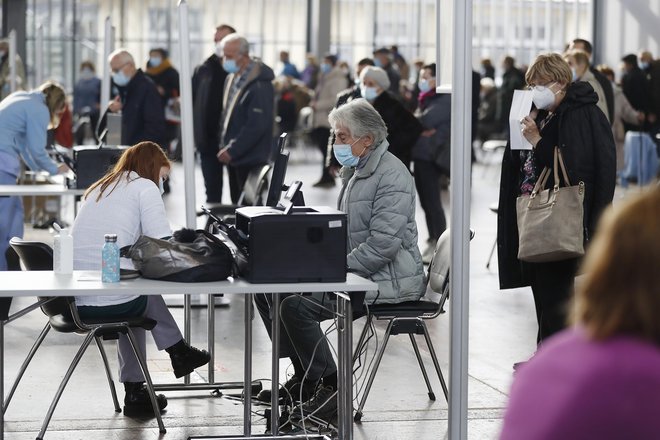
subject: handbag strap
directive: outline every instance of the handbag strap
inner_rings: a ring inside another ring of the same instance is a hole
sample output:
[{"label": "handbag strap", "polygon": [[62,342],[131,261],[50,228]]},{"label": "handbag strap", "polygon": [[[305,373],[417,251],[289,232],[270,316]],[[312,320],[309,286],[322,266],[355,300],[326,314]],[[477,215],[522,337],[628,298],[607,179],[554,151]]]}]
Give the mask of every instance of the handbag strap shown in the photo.
[{"label": "handbag strap", "polygon": [[549,167],[544,167],[544,168],[539,176],[533,189],[532,193],[530,197],[533,198],[544,188],[548,180],[550,175],[550,171],[551,171]]},{"label": "handbag strap", "polygon": [[558,146],[555,146],[554,151],[553,165],[554,181],[555,182],[554,189],[556,192],[559,188],[559,168],[561,168],[563,178],[565,186],[571,186],[570,181],[568,177],[563,158],[561,151]]}]

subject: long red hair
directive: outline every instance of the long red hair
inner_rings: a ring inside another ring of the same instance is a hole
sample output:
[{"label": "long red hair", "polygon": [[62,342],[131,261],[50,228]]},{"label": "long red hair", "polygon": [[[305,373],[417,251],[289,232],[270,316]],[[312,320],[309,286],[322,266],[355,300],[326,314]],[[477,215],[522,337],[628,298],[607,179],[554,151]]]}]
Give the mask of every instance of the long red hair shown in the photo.
[{"label": "long red hair", "polygon": [[[159,185],[160,169],[163,167],[171,168],[171,163],[161,148],[156,143],[145,141],[137,144],[125,150],[111,171],[90,186],[84,194],[84,199],[96,188],[100,186],[100,191],[97,199],[98,202],[110,185],[114,184],[108,194],[114,190],[119,182],[122,175],[126,172],[134,171],[141,177],[148,179]],[[126,177],[128,182],[128,173]]]}]

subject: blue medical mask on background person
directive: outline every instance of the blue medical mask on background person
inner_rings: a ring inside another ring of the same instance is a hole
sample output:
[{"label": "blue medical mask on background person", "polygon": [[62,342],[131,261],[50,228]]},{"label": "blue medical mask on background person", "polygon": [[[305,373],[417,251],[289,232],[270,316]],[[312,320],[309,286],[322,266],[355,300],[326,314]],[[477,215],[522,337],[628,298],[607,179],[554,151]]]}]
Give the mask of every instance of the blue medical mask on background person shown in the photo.
[{"label": "blue medical mask on background person", "polygon": [[150,66],[154,67],[158,67],[162,62],[162,58],[160,57],[151,57],[149,60],[149,62]]},{"label": "blue medical mask on background person", "polygon": [[376,88],[374,87],[370,87],[362,86],[360,87],[361,95],[362,97],[368,101],[373,101],[378,97],[378,93]]},{"label": "blue medical mask on background person", "polygon": [[426,79],[420,79],[418,85],[419,88],[422,93],[424,93],[428,92],[431,88],[431,87],[428,80]]},{"label": "blue medical mask on background person", "polygon": [[639,63],[639,66],[642,71],[643,70],[647,69],[649,67],[649,63],[643,61]]},{"label": "blue medical mask on background person", "polygon": [[547,110],[554,104],[555,98],[555,94],[549,86],[536,86],[532,89],[533,93],[532,99],[535,106],[539,109],[543,110]]},{"label": "blue medical mask on background person", "polygon": [[374,65],[375,67],[379,67],[382,68],[383,66],[383,65],[379,58],[376,58],[372,61],[374,61]]},{"label": "blue medical mask on background person", "polygon": [[124,72],[120,70],[120,71],[112,73],[112,77],[113,81],[117,86],[122,87],[126,86],[129,83],[130,79]]},{"label": "blue medical mask on background person", "polygon": [[576,69],[573,67],[571,67],[572,77],[572,82],[574,82],[578,80],[579,79],[577,73]]},{"label": "blue medical mask on background person", "polygon": [[80,72],[80,78],[85,80],[90,79],[94,77],[94,73],[91,69],[87,68],[83,68]]},{"label": "blue medical mask on background person", "polygon": [[232,74],[238,73],[240,69],[239,68],[236,62],[236,60],[232,59],[224,59],[222,65],[223,68],[227,73]]},{"label": "blue medical mask on background person", "polygon": [[359,161],[359,157],[353,155],[352,150],[352,146],[362,138],[358,138],[356,141],[351,144],[333,144],[333,152],[337,160],[342,166],[351,167],[356,167]]},{"label": "blue medical mask on background person", "polygon": [[321,65],[321,69],[322,73],[326,74],[328,73],[332,70],[332,66],[328,63],[322,63]]}]

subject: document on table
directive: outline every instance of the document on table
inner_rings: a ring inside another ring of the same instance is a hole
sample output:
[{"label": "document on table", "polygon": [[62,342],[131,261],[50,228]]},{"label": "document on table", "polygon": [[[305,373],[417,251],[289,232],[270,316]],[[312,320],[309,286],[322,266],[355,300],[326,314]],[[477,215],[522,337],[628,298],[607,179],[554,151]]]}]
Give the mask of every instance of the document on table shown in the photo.
[{"label": "document on table", "polygon": [[511,150],[532,150],[532,145],[522,135],[520,122],[524,117],[529,115],[531,110],[533,92],[530,90],[515,90],[514,93],[509,117],[510,135],[510,146]]}]

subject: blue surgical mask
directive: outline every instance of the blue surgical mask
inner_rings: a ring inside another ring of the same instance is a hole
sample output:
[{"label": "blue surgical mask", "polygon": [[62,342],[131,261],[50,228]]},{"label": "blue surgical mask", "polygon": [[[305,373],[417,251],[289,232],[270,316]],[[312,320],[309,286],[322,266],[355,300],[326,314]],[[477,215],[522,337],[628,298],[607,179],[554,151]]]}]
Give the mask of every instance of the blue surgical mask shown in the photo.
[{"label": "blue surgical mask", "polygon": [[638,63],[641,70],[645,70],[649,67],[649,63],[647,62],[642,61]]},{"label": "blue surgical mask", "polygon": [[162,58],[160,57],[152,57],[149,59],[149,63],[151,67],[158,67],[162,62]]},{"label": "blue surgical mask", "polygon": [[330,64],[326,63],[322,63],[321,66],[321,71],[325,74],[329,73],[332,69],[332,67]]},{"label": "blue surgical mask", "polygon": [[240,69],[239,68],[235,60],[233,59],[223,59],[222,67],[227,73],[232,74],[238,73]]},{"label": "blue surgical mask", "polygon": [[428,80],[426,79],[420,79],[418,83],[418,86],[421,92],[424,93],[429,92],[427,91],[431,90],[431,87]]},{"label": "blue surgical mask", "polygon": [[356,167],[358,163],[360,158],[353,155],[352,150],[352,146],[362,138],[358,138],[353,144],[333,144],[333,152],[337,160],[342,166],[349,167]]},{"label": "blue surgical mask", "polygon": [[115,84],[120,87],[124,87],[125,86],[129,83],[130,79],[124,72],[120,70],[120,71],[113,73],[112,74],[112,79]]},{"label": "blue surgical mask", "polygon": [[85,80],[90,79],[94,77],[94,73],[91,69],[87,68],[83,68],[80,73],[80,78]]},{"label": "blue surgical mask", "polygon": [[376,58],[375,57],[374,62],[375,67],[380,67],[382,68],[383,66],[382,61],[381,63],[380,59]]},{"label": "blue surgical mask", "polygon": [[378,96],[378,93],[376,88],[375,87],[371,87],[361,86],[360,88],[362,97],[371,102],[375,100]]}]

